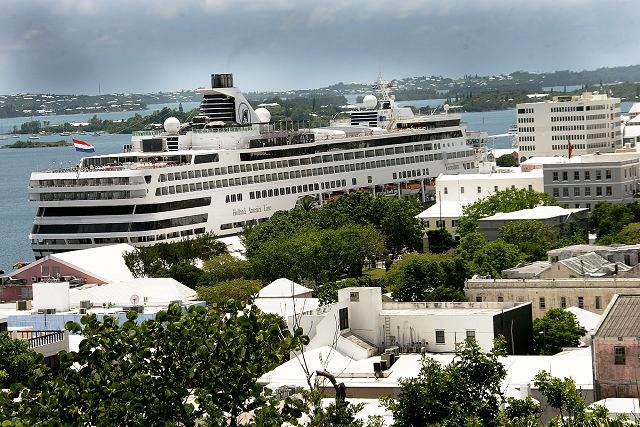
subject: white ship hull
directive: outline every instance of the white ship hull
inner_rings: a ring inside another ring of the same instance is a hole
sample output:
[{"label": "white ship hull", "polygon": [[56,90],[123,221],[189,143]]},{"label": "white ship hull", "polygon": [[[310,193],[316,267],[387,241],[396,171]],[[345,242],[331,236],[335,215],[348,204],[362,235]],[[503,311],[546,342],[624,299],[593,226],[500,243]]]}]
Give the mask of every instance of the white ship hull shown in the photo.
[{"label": "white ship hull", "polygon": [[249,107],[239,91],[234,88],[225,87],[205,90],[202,111],[206,113],[207,96],[218,97],[222,94],[232,99],[235,110],[236,126],[211,129],[205,127],[179,132],[175,126],[162,133],[141,132],[133,135],[131,145],[122,153],[84,158],[78,169],[40,171],[31,173],[29,192],[30,204],[38,209],[30,237],[36,259],[51,253],[115,243],[129,243],[137,246],[179,240],[208,232],[220,236],[241,233],[244,226],[267,220],[275,211],[293,208],[302,196],[311,196],[322,202],[348,191],[368,191],[374,194],[385,193],[384,186],[415,182],[429,183],[440,173],[474,173],[477,166],[473,149],[468,147],[461,128],[459,114],[445,114],[403,121],[414,128],[368,129],[357,124],[348,128],[312,129],[286,134],[274,130]]}]

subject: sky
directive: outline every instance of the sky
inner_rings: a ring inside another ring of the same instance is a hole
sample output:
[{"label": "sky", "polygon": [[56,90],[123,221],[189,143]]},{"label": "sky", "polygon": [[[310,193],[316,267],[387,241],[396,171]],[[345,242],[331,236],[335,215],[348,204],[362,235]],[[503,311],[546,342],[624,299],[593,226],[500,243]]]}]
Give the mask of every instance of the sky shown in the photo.
[{"label": "sky", "polygon": [[339,82],[372,83],[380,72],[388,80],[414,76],[437,75],[456,78],[468,74],[491,75],[516,71],[549,72],[560,70],[586,70],[640,64],[640,26],[637,22],[640,12],[635,0],[253,0],[0,0],[0,94],[35,93],[73,94],[124,93],[145,93],[209,87],[211,73],[233,73],[235,85],[245,92],[320,88]]}]

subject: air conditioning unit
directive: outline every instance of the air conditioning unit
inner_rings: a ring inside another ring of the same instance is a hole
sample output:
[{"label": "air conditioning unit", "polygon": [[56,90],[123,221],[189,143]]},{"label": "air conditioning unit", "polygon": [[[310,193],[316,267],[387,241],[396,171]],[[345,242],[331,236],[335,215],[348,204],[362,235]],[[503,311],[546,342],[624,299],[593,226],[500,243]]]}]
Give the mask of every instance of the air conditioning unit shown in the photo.
[{"label": "air conditioning unit", "polygon": [[54,314],[56,313],[56,309],[54,308],[50,308],[48,309],[38,309],[38,314]]},{"label": "air conditioning unit", "polygon": [[80,308],[88,309],[92,307],[91,301],[89,300],[83,300],[81,301],[80,302]]},{"label": "air conditioning unit", "polygon": [[81,315],[87,314],[87,308],[83,307],[80,307],[78,311]]}]

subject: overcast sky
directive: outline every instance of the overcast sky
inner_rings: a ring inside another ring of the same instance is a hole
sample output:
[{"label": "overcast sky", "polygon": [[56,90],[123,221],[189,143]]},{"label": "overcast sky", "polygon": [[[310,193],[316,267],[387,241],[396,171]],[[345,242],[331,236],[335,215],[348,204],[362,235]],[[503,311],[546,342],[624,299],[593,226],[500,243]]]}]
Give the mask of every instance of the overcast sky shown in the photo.
[{"label": "overcast sky", "polygon": [[63,94],[91,94],[117,92],[156,92],[210,86],[210,74],[232,72],[236,86],[245,91],[259,91],[316,88],[339,82],[372,83],[380,72],[388,79],[427,75],[458,77],[473,73],[482,75],[524,71],[580,70],[640,63],[640,10],[635,0],[314,0],[0,0],[0,93],[41,92]]}]

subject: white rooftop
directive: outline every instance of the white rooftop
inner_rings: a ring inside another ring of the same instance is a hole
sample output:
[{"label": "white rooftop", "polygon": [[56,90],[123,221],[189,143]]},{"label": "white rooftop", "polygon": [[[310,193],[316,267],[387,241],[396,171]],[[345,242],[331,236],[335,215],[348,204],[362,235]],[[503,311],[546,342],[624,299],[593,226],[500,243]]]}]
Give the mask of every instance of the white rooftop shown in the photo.
[{"label": "white rooftop", "polygon": [[285,278],[280,278],[259,290],[258,298],[290,298],[292,297],[310,293],[312,290]]},{"label": "white rooftop", "polygon": [[135,248],[128,244],[115,244],[86,249],[54,254],[50,255],[50,259],[56,259],[67,264],[72,265],[92,276],[97,277],[106,282],[114,282],[134,279],[133,275],[124,262],[123,255],[127,252],[132,252]]},{"label": "white rooftop", "polygon": [[557,206],[538,206],[531,209],[525,209],[517,211],[505,213],[501,212],[496,213],[495,215],[480,219],[479,221],[502,220],[518,220],[533,219],[538,220],[551,218],[564,215],[569,215],[587,210],[586,208],[572,209],[568,209]]},{"label": "white rooftop", "polygon": [[242,260],[246,260],[245,253],[245,247],[241,240],[240,236],[228,236],[226,237],[221,237],[217,239],[219,241],[223,243],[227,246],[227,249],[231,255],[238,259]]},{"label": "white rooftop", "polygon": [[138,278],[130,280],[102,285],[86,285],[70,289],[70,307],[79,307],[80,301],[89,300],[95,306],[100,306],[104,304],[116,306],[132,306],[132,296],[137,295],[139,305],[159,306],[166,305],[175,300],[187,301],[196,299],[196,291],[184,285],[172,278]]},{"label": "white rooftop", "polygon": [[319,307],[320,303],[318,298],[255,298],[254,303],[262,312],[280,315],[283,319],[287,320],[295,314],[299,314],[305,311],[313,310]]},{"label": "white rooftop", "polygon": [[[302,366],[307,366],[307,371],[313,373],[320,368],[335,374],[338,382],[344,382],[347,388],[400,388],[400,379],[416,377],[419,373],[421,366],[421,354],[402,354],[396,359],[396,363],[386,372],[388,376],[376,379],[373,373],[373,362],[380,362],[380,355],[356,361],[330,347],[326,346],[304,352],[304,359],[300,354],[260,377],[259,382],[273,389],[282,386],[295,386],[308,388],[305,371]],[[591,349],[587,348],[569,350],[552,356],[509,356],[500,358],[508,373],[502,383],[503,389],[508,396],[518,396],[520,386],[527,384],[533,385],[535,375],[542,369],[559,378],[572,377],[580,389],[593,389],[592,362]],[[427,353],[427,357],[434,359],[444,366],[454,359],[454,354],[437,354]]]},{"label": "white rooftop", "polygon": [[564,309],[574,314],[579,324],[585,328],[588,332],[593,331],[597,327],[601,320],[602,316],[598,314],[579,308],[575,306],[572,306]]},{"label": "white rooftop", "polygon": [[438,202],[428,208],[416,216],[418,218],[438,218],[441,216],[447,218],[455,218],[463,216],[463,207],[470,204],[475,203],[472,201],[448,201]]}]

